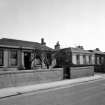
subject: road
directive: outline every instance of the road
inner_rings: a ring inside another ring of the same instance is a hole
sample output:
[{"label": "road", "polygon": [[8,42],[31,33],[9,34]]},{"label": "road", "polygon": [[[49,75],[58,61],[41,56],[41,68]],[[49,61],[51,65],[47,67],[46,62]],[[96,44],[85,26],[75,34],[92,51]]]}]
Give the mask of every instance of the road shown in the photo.
[{"label": "road", "polygon": [[101,80],[100,80],[92,82],[87,82],[80,84],[78,84],[74,86],[70,86],[70,85],[60,88],[52,89],[36,92],[28,93],[29,94],[24,94],[16,96],[9,97],[1,99],[0,100],[0,105],[105,105],[105,79]]}]

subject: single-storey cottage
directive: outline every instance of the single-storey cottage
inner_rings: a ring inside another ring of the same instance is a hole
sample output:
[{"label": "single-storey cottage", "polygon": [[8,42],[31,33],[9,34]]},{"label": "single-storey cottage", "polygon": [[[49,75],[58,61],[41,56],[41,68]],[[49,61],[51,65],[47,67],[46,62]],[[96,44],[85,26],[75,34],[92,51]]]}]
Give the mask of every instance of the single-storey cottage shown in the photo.
[{"label": "single-storey cottage", "polygon": [[51,63],[51,53],[53,50],[53,49],[46,46],[46,42],[45,44],[43,37],[41,40],[41,43],[27,41],[11,39],[6,38],[2,38],[1,40],[0,38],[0,70],[7,70],[11,69],[9,70],[24,69],[29,69],[42,68],[46,68],[46,67],[48,68]]},{"label": "single-storey cottage", "polygon": [[78,46],[75,48],[71,47],[57,50],[55,53],[56,64],[55,67],[62,67],[64,68],[64,72],[63,73],[64,79],[75,78],[79,77],[84,76],[94,75],[94,62],[95,56],[94,58],[94,53],[90,52],[86,50],[84,50],[82,46]]},{"label": "single-storey cottage", "polygon": [[101,49],[97,48],[94,50],[88,50],[93,53],[94,53],[95,58],[94,61],[95,59],[94,66],[94,71],[97,72],[105,72],[105,53],[99,50]]}]

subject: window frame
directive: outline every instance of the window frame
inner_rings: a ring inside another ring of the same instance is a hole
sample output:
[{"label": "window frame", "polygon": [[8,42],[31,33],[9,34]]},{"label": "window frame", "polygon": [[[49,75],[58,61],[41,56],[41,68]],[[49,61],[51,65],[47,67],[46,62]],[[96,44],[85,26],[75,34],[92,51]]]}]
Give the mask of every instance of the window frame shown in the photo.
[{"label": "window frame", "polygon": [[[9,60],[10,58],[9,63],[10,61],[10,67],[14,67],[18,66],[18,51],[14,49],[11,49],[10,51],[10,55]],[[12,59],[15,59],[16,60],[16,64],[12,64]],[[15,52],[16,56],[15,54],[16,57],[13,57],[12,53]]]}]

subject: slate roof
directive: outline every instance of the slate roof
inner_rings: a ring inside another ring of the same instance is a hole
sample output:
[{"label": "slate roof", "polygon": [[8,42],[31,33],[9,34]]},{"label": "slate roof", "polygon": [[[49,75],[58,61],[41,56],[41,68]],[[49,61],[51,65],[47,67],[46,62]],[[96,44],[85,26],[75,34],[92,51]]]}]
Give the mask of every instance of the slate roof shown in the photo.
[{"label": "slate roof", "polygon": [[75,48],[71,47],[71,51],[73,52],[86,53],[91,53],[87,50],[86,50],[79,48]]},{"label": "slate roof", "polygon": [[86,50],[79,48],[70,47],[62,49],[65,50],[70,50],[71,52],[80,53],[85,53],[90,54],[91,52],[87,50]]},{"label": "slate roof", "polygon": [[105,53],[101,51],[95,50],[89,50],[89,51],[94,53],[97,54],[104,54],[105,56]]},{"label": "slate roof", "polygon": [[49,47],[41,45],[40,43],[28,41],[19,40],[6,38],[2,38],[1,40],[0,38],[0,47],[4,47],[17,48],[31,49],[37,49],[42,50],[53,51],[53,49]]}]

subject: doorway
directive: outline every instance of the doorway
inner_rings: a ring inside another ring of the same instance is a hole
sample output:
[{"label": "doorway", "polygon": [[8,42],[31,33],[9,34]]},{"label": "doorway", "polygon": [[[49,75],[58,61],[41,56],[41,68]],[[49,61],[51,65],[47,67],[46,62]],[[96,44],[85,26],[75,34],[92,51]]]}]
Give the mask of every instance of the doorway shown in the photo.
[{"label": "doorway", "polygon": [[25,69],[31,69],[31,53],[29,52],[24,52],[24,65]]}]

